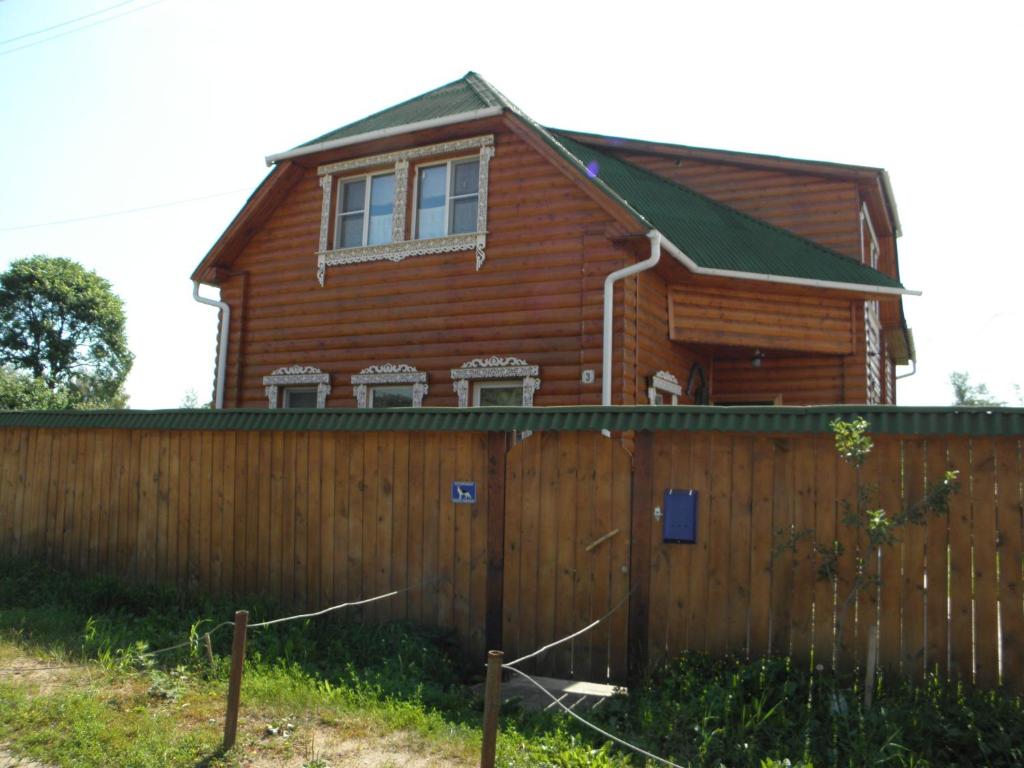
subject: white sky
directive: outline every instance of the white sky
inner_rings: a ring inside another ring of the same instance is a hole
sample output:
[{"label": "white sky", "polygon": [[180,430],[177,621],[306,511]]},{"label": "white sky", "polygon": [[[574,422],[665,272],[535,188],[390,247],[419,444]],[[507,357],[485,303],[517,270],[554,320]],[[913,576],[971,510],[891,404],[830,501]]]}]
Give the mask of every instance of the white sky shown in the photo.
[{"label": "white sky", "polygon": [[[904,300],[920,358],[917,375],[900,383],[900,404],[948,404],[950,371],[965,370],[1009,400],[1012,382],[1024,386],[1022,354],[1024,246],[1017,232],[1024,204],[1024,46],[1021,42],[1024,5],[1018,2],[924,3],[663,2],[369,3],[233,0],[132,0],[113,10],[45,33],[0,45],[0,265],[35,252],[71,257],[109,279],[125,302],[135,365],[127,384],[134,408],[177,407],[190,387],[206,400],[214,374],[215,310],[192,302],[189,274],[267,171],[262,158],[476,70],[541,123],[552,126],[693,145],[885,167],[891,175],[905,235],[899,242],[903,283],[925,295]],[[0,41],[113,6],[118,0],[0,0]],[[219,194],[206,200],[71,224],[12,228]],[[125,16],[21,50],[14,49],[126,12]]]}]

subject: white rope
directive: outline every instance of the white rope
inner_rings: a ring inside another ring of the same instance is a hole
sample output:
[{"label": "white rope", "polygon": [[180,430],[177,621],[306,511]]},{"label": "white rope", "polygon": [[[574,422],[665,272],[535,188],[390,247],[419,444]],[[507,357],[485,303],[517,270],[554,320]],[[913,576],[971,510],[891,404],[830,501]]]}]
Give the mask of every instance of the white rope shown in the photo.
[{"label": "white rope", "polygon": [[635,585],[619,602],[603,615],[586,626],[560,639],[548,644],[533,652],[505,664],[506,667],[511,667],[536,656],[540,655],[550,649],[575,638],[589,631],[605,620],[618,610],[628,599],[638,585]]},{"label": "white rope", "polygon": [[679,765],[636,746],[610,733],[591,723],[578,714],[526,673],[508,665],[502,666],[521,676],[530,682],[546,695],[557,705],[568,714],[586,726],[617,743],[635,752],[672,768],[684,768]]},{"label": "white rope", "polygon": [[393,590],[393,591],[370,598],[358,601],[349,602],[329,607],[317,612],[302,614],[265,621],[248,625],[248,629],[260,628],[289,621],[316,617],[345,608],[363,605],[394,596],[405,590]]}]

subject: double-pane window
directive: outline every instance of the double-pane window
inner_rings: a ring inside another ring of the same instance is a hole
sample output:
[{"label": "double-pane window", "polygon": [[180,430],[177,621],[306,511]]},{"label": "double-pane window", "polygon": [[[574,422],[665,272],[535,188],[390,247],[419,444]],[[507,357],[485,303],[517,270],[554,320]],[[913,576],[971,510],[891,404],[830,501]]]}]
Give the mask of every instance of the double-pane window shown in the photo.
[{"label": "double-pane window", "polygon": [[335,248],[347,248],[388,243],[392,242],[392,230],[395,190],[395,178],[393,173],[374,176],[343,180],[339,183],[338,209],[335,227]]},{"label": "double-pane window", "polygon": [[416,236],[420,240],[450,235],[476,232],[479,197],[479,159],[472,159],[419,168],[417,179]]},{"label": "double-pane window", "polygon": [[474,406],[523,406],[523,386],[521,382],[484,381],[477,382],[474,391]]},{"label": "double-pane window", "polygon": [[400,385],[398,386],[375,386],[371,388],[369,406],[373,408],[385,408],[410,407],[414,406],[413,395],[413,387],[409,385]]},{"label": "double-pane window", "polygon": [[317,388],[293,387],[284,388],[283,395],[283,408],[314,408],[318,407]]}]

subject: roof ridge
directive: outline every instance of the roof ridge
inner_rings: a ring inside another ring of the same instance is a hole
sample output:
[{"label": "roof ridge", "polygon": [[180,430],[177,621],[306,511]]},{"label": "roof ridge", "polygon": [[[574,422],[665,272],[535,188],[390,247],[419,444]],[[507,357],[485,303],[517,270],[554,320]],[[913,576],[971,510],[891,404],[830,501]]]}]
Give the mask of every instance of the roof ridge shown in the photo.
[{"label": "roof ridge", "polygon": [[483,78],[474,71],[469,71],[462,79],[485,104],[489,107],[507,106],[502,103],[503,97]]},{"label": "roof ridge", "polygon": [[[584,145],[598,154],[623,164],[660,183],[673,186],[684,192],[699,198],[718,208],[722,209],[739,216],[763,228],[783,235],[789,238],[810,246],[832,257],[839,258],[882,275],[891,279],[890,276],[855,259],[787,229],[758,218],[691,188],[675,180],[661,175],[616,156],[608,154],[592,145]],[[576,140],[568,136],[562,136],[572,142]]]}]

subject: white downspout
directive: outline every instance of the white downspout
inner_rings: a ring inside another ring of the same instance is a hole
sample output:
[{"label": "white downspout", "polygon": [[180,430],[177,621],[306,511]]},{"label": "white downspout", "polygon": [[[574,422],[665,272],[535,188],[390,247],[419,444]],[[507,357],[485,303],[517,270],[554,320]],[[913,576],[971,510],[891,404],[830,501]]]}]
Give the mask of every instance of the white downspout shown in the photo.
[{"label": "white downspout", "polygon": [[650,239],[651,251],[650,256],[646,259],[611,273],[606,278],[604,286],[603,335],[602,380],[602,406],[611,406],[611,391],[613,340],[613,325],[614,309],[613,305],[614,283],[623,278],[652,268],[658,264],[661,254],[662,234],[653,228],[646,235]]},{"label": "white downspout", "polygon": [[193,281],[193,298],[199,303],[219,308],[221,312],[220,334],[218,344],[218,352],[214,406],[217,410],[223,408],[228,343],[230,324],[230,308],[226,302],[205,298],[199,295],[200,281]]}]

